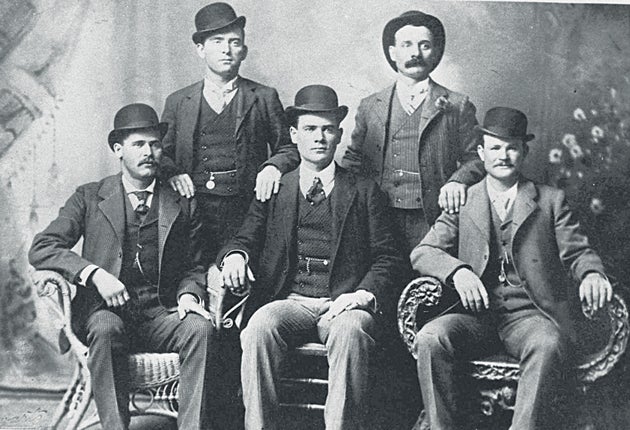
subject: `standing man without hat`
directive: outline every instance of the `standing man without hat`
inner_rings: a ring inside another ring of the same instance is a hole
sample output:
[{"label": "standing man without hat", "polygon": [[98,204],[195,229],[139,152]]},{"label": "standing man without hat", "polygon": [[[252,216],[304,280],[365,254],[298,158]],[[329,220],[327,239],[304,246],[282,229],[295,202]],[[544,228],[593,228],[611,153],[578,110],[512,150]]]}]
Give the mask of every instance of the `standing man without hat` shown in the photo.
[{"label": "standing man without hat", "polygon": [[290,133],[303,161],[298,168],[282,176],[280,191],[267,202],[254,201],[240,230],[220,253],[217,260],[225,285],[238,294],[250,280],[253,284],[248,305],[248,313],[254,312],[241,334],[243,354],[241,373],[245,413],[246,430],[271,430],[283,428],[278,421],[279,409],[276,383],[283,358],[289,348],[308,341],[320,340],[328,349],[329,381],[324,417],[327,430],[369,429],[368,392],[370,379],[368,366],[375,348],[381,312],[393,308],[393,290],[403,263],[390,230],[389,211],[384,194],[372,180],[355,175],[335,164],[333,158],[343,130],[339,127],[348,110],[346,106],[339,106],[336,92],[327,86],[311,85],[301,89],[295,96],[295,105],[286,109],[291,123]]},{"label": "standing man without hat", "polygon": [[[205,295],[205,272],[199,249],[199,225],[195,201],[184,198],[156,178],[162,154],[161,140],[167,131],[168,124],[160,122],[154,110],[145,104],[131,104],[120,109],[114,118],[114,129],[109,135],[109,146],[120,161],[121,173],[80,186],[60,210],[59,215],[44,231],[36,235],[29,253],[29,261],[36,269],[57,271],[69,281],[79,286],[72,302],[72,329],[89,345],[88,363],[95,401],[102,427],[109,430],[126,429],[130,425],[128,353],[135,351],[178,352],[180,361],[180,375],[178,428],[183,429],[209,429],[208,410],[214,403],[208,388],[215,375],[215,329],[203,304]],[[82,256],[71,250],[83,236]]]},{"label": "standing man without hat", "polygon": [[456,214],[443,212],[427,235],[411,254],[413,268],[423,274],[433,276],[458,292],[463,307],[461,311],[440,316],[424,325],[415,338],[418,375],[425,408],[431,430],[466,428],[458,414],[458,388],[455,378],[458,361],[474,359],[490,355],[503,348],[520,361],[520,375],[511,429],[553,429],[559,426],[554,413],[554,399],[566,383],[564,376],[571,347],[576,335],[569,311],[571,296],[578,297],[596,312],[612,299],[612,288],[605,276],[601,260],[591,248],[566,202],[563,190],[533,183],[520,175],[528,148],[526,142],[535,137],[527,132],[527,117],[521,112],[513,108],[497,107],[488,111],[479,130],[484,137],[477,150],[487,173],[486,179],[469,188],[467,203]]},{"label": "standing man without hat", "polygon": [[217,252],[240,226],[254,193],[259,200],[264,201],[277,192],[281,174],[295,168],[299,162],[299,157],[289,138],[284,112],[276,90],[238,76],[240,65],[246,59],[248,51],[245,41],[245,16],[237,16],[231,5],[224,3],[212,3],[199,10],[195,17],[196,32],[192,36],[198,55],[206,63],[206,73],[203,80],[175,92],[166,99],[162,120],[170,125],[163,142],[165,156],[161,174],[183,196],[197,195],[203,222],[202,236],[205,240],[204,256],[210,261],[214,260]]},{"label": "standing man without hat", "polygon": [[424,237],[442,209],[454,214],[466,201],[466,187],[482,179],[483,169],[475,153],[477,140],[472,128],[477,124],[474,105],[463,95],[450,90],[434,82],[429,75],[438,65],[443,55],[445,46],[445,33],[443,25],[436,17],[417,11],[408,11],[388,22],[384,29],[382,38],[385,57],[397,74],[397,79],[395,84],[362,100],[358,109],[355,126],[348,149],[342,160],[342,166],[359,171],[376,180],[389,197],[389,205],[394,208],[395,221],[405,241],[402,247],[406,254]]}]

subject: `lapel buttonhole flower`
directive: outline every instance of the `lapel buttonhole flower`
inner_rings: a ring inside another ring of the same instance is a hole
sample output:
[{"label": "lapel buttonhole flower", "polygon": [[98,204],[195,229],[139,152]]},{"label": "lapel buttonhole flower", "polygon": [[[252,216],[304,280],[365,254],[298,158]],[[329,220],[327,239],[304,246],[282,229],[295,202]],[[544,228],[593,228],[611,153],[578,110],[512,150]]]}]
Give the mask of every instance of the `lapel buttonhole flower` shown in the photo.
[{"label": "lapel buttonhole flower", "polygon": [[448,98],[444,96],[441,96],[436,100],[435,105],[440,111],[445,112],[451,109],[452,108],[452,104],[448,99]]}]

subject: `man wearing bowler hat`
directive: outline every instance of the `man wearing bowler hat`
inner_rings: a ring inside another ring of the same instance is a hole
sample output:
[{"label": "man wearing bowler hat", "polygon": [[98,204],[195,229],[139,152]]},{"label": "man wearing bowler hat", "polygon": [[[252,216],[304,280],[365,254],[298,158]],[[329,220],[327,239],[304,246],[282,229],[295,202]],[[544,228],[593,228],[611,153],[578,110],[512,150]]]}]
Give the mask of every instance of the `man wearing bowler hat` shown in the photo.
[{"label": "man wearing bowler hat", "polygon": [[467,202],[456,214],[443,212],[427,235],[411,254],[412,267],[422,274],[433,276],[457,291],[462,305],[461,311],[441,316],[425,324],[416,337],[417,368],[425,408],[432,430],[465,428],[456,415],[458,386],[453,382],[457,360],[474,359],[491,353],[501,347],[520,361],[520,375],[512,424],[513,429],[554,429],[553,400],[565,382],[563,376],[570,346],[575,339],[575,329],[568,313],[568,302],[572,295],[577,296],[596,312],[612,299],[612,288],[605,275],[601,260],[591,248],[569,208],[561,190],[531,182],[519,174],[528,149],[526,142],[535,137],[527,132],[527,117],[521,112],[513,108],[497,107],[488,111],[479,130],[484,139],[476,149],[488,175],[485,179],[469,188]]},{"label": "man wearing bowler hat", "polygon": [[219,254],[217,264],[221,266],[224,285],[239,294],[249,282],[253,283],[246,313],[253,314],[241,334],[243,354],[241,371],[246,429],[279,429],[277,381],[279,368],[288,348],[312,340],[322,341],[328,349],[329,382],[325,413],[327,430],[366,428],[368,416],[366,412],[369,377],[368,364],[375,348],[381,312],[391,310],[394,298],[392,289],[397,285],[402,262],[391,233],[386,197],[372,180],[355,175],[335,164],[333,158],[343,130],[339,126],[349,110],[346,106],[339,106],[336,92],[327,86],[311,85],[301,89],[295,96],[295,105],[287,108],[291,137],[303,159],[299,168],[282,176],[279,193],[266,202],[254,201],[240,230]]},{"label": "man wearing bowler hat", "polygon": [[[89,346],[88,363],[97,410],[103,429],[126,429],[130,425],[128,352],[136,351],[178,352],[180,361],[180,374],[178,427],[182,429],[209,429],[208,410],[214,403],[209,388],[214,376],[215,329],[204,306],[205,288],[205,273],[199,250],[199,225],[195,201],[183,197],[156,178],[162,154],[161,140],[167,132],[168,124],[159,121],[156,113],[149,105],[135,103],[118,110],[108,139],[110,148],[120,161],[121,173],[80,186],[60,210],[59,215],[44,231],[36,235],[29,253],[29,261],[36,269],[57,271],[78,287],[72,303],[72,320],[74,332]],[[83,236],[82,255],[71,250]]]},{"label": "man wearing bowler hat", "polygon": [[212,3],[199,10],[195,17],[196,32],[192,36],[199,57],[204,60],[206,67],[204,79],[177,91],[167,98],[161,119],[169,124],[169,130],[163,140],[164,158],[161,175],[183,196],[197,195],[203,220],[204,254],[208,261],[214,260],[217,252],[241,225],[249,204],[254,196],[263,201],[278,191],[280,174],[294,169],[299,162],[299,157],[289,138],[285,115],[276,90],[239,76],[240,64],[246,59],[248,51],[245,41],[245,16],[237,16],[233,8],[225,3]]},{"label": "man wearing bowler hat", "polygon": [[466,187],[482,179],[483,169],[474,152],[478,142],[472,128],[477,124],[474,106],[467,97],[437,84],[429,76],[438,65],[445,50],[445,29],[438,18],[418,11],[409,11],[387,22],[383,32],[382,41],[385,58],[397,74],[395,84],[362,100],[359,106],[350,144],[341,164],[345,167],[360,171],[376,180],[387,194],[394,214],[394,220],[404,239],[402,249],[407,253],[422,239],[442,210],[456,213],[466,200]]}]

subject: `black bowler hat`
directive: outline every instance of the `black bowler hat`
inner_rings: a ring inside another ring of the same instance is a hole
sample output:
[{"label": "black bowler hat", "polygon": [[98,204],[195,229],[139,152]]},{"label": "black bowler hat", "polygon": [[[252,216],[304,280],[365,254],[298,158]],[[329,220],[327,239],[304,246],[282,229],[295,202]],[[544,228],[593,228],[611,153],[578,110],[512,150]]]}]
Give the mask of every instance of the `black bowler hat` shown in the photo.
[{"label": "black bowler hat", "polygon": [[286,113],[290,123],[300,114],[318,112],[330,112],[335,113],[339,122],[344,119],[348,112],[348,107],[344,105],[338,106],[338,98],[336,92],[330,87],[323,85],[309,85],[299,90],[295,96],[294,105],[286,108]]},{"label": "black bowler hat", "polygon": [[120,134],[123,132],[129,132],[138,129],[154,128],[158,129],[162,139],[168,130],[168,123],[164,122],[159,122],[158,117],[154,109],[146,104],[139,103],[135,103],[124,106],[116,114],[114,120],[114,129],[109,133],[108,140],[111,149],[115,143],[120,141]]},{"label": "black bowler hat", "polygon": [[536,136],[527,133],[528,120],[525,114],[519,110],[507,107],[495,107],[488,110],[484,118],[483,126],[475,125],[475,129],[483,133],[501,138],[512,139],[521,139],[525,142],[532,140]]},{"label": "black bowler hat", "polygon": [[445,46],[445,30],[440,20],[434,16],[415,10],[411,10],[404,13],[388,22],[383,31],[382,40],[383,48],[387,61],[394,70],[398,70],[389,53],[389,46],[395,45],[395,33],[401,28],[407,25],[427,27],[432,33],[435,47],[440,51],[437,56],[436,67],[441,60]]},{"label": "black bowler hat", "polygon": [[194,43],[203,43],[204,37],[211,33],[234,24],[243,29],[247,19],[243,16],[237,16],[233,8],[228,3],[217,2],[208,5],[199,10],[195,16],[195,21],[196,31],[192,36]]}]

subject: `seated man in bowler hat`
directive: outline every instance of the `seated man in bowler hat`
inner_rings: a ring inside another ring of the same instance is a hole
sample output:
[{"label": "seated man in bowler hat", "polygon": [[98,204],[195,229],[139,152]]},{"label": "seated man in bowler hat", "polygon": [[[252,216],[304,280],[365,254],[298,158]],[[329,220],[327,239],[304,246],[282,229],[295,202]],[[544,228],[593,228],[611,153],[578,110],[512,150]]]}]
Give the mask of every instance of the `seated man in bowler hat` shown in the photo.
[{"label": "seated man in bowler hat", "polygon": [[376,345],[381,311],[392,308],[393,294],[403,262],[391,233],[386,197],[372,180],[355,175],[335,164],[333,158],[342,133],[340,125],[349,108],[339,105],[336,92],[327,86],[311,85],[301,89],[295,96],[295,105],[286,109],[291,123],[290,134],[303,160],[299,167],[281,178],[279,192],[266,202],[254,201],[240,230],[219,254],[217,262],[222,268],[223,283],[238,294],[253,282],[247,313],[254,312],[240,336],[243,353],[241,370],[246,429],[269,430],[282,428],[278,421],[278,372],[288,348],[313,340],[320,340],[328,349],[329,385],[325,411],[325,421],[327,430],[367,428],[368,415],[366,411],[370,378],[368,366]]},{"label": "seated man in bowler hat", "polygon": [[480,358],[502,347],[520,361],[520,377],[511,429],[557,429],[552,412],[554,398],[566,382],[563,374],[567,367],[568,354],[576,333],[567,309],[570,295],[574,294],[596,311],[612,299],[612,288],[605,275],[601,260],[589,245],[567,203],[562,190],[533,183],[521,175],[521,168],[528,151],[527,142],[535,137],[527,132],[527,117],[521,112],[513,108],[497,107],[487,111],[482,127],[477,127],[484,140],[476,149],[488,175],[485,179],[469,188],[467,201],[458,214],[442,213],[431,230],[411,254],[412,265],[419,273],[436,277],[449,287],[456,289],[464,309],[460,312],[443,315],[425,324],[416,337],[417,369],[424,404],[431,430],[466,428],[456,415],[458,387],[454,381],[457,360]]},{"label": "seated man in bowler hat", "polygon": [[[88,363],[95,401],[102,427],[107,430],[126,429],[129,425],[128,352],[135,351],[178,352],[180,361],[180,371],[178,427],[182,429],[209,429],[208,410],[213,404],[209,388],[216,372],[213,356],[215,348],[215,329],[204,306],[205,288],[205,271],[199,253],[199,224],[195,201],[183,197],[156,178],[162,154],[161,141],[169,125],[159,121],[156,112],[146,104],[129,104],[117,112],[108,140],[110,148],[120,161],[121,173],[79,187],[60,210],[59,215],[44,231],[36,235],[29,253],[29,261],[37,269],[58,271],[70,282],[78,285],[72,304],[73,329],[89,346]],[[83,236],[82,255],[71,250]]]},{"label": "seated man in bowler hat", "polygon": [[169,124],[169,129],[163,141],[164,153],[161,175],[184,197],[197,196],[203,223],[202,235],[205,258],[213,262],[218,251],[239,228],[254,196],[263,201],[278,191],[281,174],[294,169],[300,163],[297,151],[290,141],[284,112],[276,90],[239,76],[240,65],[247,57],[248,49],[245,43],[245,16],[237,16],[233,8],[225,3],[212,3],[200,9],[195,16],[196,31],[192,36],[198,55],[206,64],[206,73],[202,80],[175,92],[167,98],[161,120]]}]

